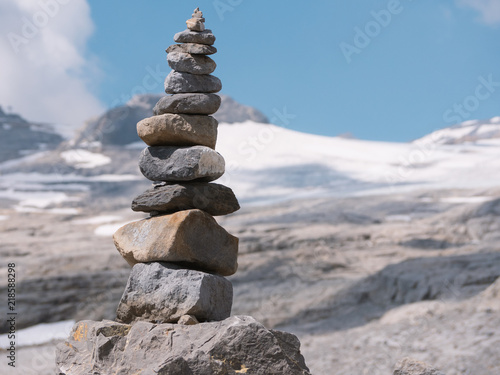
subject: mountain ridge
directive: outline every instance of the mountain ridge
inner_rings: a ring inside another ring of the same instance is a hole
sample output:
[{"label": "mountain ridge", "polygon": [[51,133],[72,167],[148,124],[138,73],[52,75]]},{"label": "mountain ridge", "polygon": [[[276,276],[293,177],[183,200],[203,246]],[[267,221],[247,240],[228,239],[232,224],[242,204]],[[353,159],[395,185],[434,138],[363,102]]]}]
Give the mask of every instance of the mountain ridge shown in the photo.
[{"label": "mountain ridge", "polygon": [[[86,124],[78,130],[74,139],[70,141],[70,146],[91,147],[97,142],[102,144],[123,145],[129,144],[140,140],[137,135],[136,124],[145,118],[153,116],[153,108],[160,98],[166,96],[162,94],[143,94],[135,96],[123,105],[111,109],[96,118],[88,120]],[[268,119],[257,109],[239,103],[227,95],[220,95],[222,100],[221,107],[213,116],[221,123],[237,123],[249,120],[255,121],[261,123],[269,123]]]},{"label": "mountain ridge", "polygon": [[0,106],[0,163],[10,160],[19,158],[37,152],[55,149],[64,139],[61,135],[57,133],[53,126],[46,124],[31,122],[26,120],[17,114],[6,114]]},{"label": "mountain ridge", "polygon": [[500,138],[500,116],[485,120],[470,120],[449,127],[443,128],[428,134],[414,141],[414,143],[426,143],[445,144],[449,145],[456,144],[461,144],[471,142],[476,142],[488,139]]}]

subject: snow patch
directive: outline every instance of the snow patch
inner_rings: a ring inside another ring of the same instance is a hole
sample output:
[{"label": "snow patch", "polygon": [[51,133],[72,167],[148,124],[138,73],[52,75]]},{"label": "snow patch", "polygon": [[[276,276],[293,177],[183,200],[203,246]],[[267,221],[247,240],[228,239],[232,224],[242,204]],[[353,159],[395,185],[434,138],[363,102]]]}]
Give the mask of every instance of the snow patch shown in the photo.
[{"label": "snow patch", "polygon": [[17,212],[34,213],[52,214],[61,215],[78,215],[81,211],[75,208],[63,208],[41,209],[30,207],[19,206],[15,206],[14,208]]},{"label": "snow patch", "polygon": [[451,145],[435,143],[431,140],[411,143],[392,143],[328,137],[302,133],[272,125],[267,125],[249,121],[235,125],[220,124],[217,151],[226,159],[226,173],[216,182],[231,187],[242,204],[257,205],[311,197],[335,197],[402,193],[423,189],[470,189],[500,186],[500,138],[481,140],[481,142]]},{"label": "snow patch", "polygon": [[113,235],[118,229],[125,225],[131,223],[129,222],[121,222],[123,223],[110,224],[102,225],[98,227],[94,230],[94,234],[97,236],[109,237]]},{"label": "snow patch", "polygon": [[8,219],[10,217],[5,215],[0,215],[0,221],[3,221]]},{"label": "snow patch", "polygon": [[388,222],[411,222],[411,216],[407,215],[388,215],[390,216],[386,216],[385,219]]},{"label": "snow patch", "polygon": [[81,176],[73,174],[52,174],[30,173],[14,173],[10,174],[2,175],[2,179],[0,181],[0,187],[6,188],[7,187],[16,188],[23,183],[32,185],[33,183],[50,184],[84,183],[89,182],[108,182],[127,181],[142,180],[141,176],[128,174],[118,175],[106,174],[94,176]]},{"label": "snow patch", "polygon": [[76,220],[72,221],[73,224],[80,225],[95,225],[114,222],[122,220],[122,216],[103,215],[102,216],[98,216],[89,218]]},{"label": "snow patch", "polygon": [[440,201],[446,203],[482,203],[490,201],[496,198],[492,197],[484,196],[472,196],[470,197],[449,197],[441,198]]},{"label": "snow patch", "polygon": [[86,169],[94,168],[108,164],[112,161],[109,157],[102,154],[95,153],[82,149],[74,149],[61,152],[60,156],[65,160],[67,164],[72,165],[77,168]]},{"label": "snow patch", "polygon": [[[56,340],[64,339],[68,337],[75,323],[75,320],[68,320],[54,323],[46,323],[40,324],[16,331],[16,348],[44,344]],[[8,334],[2,334],[0,337],[0,348],[4,349],[8,349],[11,341],[8,337]]]},{"label": "snow patch", "polygon": [[103,174],[105,175],[94,176],[86,178],[81,181],[102,182],[115,182],[134,181],[143,180],[143,177],[135,175],[127,174],[119,175]]},{"label": "snow patch", "polygon": [[18,207],[41,208],[45,208],[53,204],[59,204],[68,201],[74,201],[78,199],[72,198],[61,192],[45,191],[18,191],[11,189],[7,190],[0,191],[0,198],[2,198],[19,201]]},{"label": "snow patch", "polygon": [[477,142],[485,139],[500,138],[500,117],[496,117],[485,121],[474,120],[466,121],[460,124],[451,127],[438,130],[414,142],[415,143],[422,142],[426,142],[438,144],[463,144],[469,142]]},{"label": "snow patch", "polygon": [[129,144],[125,146],[126,149],[139,150],[141,150],[145,148],[146,147],[145,143],[141,141],[137,141]]}]

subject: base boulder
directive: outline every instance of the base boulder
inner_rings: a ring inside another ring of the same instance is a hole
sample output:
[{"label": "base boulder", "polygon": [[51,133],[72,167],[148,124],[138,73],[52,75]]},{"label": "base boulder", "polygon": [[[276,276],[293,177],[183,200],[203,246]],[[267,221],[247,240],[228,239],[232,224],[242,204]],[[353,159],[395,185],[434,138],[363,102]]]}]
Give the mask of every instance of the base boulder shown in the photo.
[{"label": "base boulder", "polygon": [[236,375],[244,373],[258,375],[282,374],[293,375],[306,375],[310,373],[300,352],[300,342],[293,334],[267,329],[250,316],[235,316],[219,322],[192,325],[164,324],[157,325],[146,322],[138,322],[132,326],[109,321],[96,322],[92,321],[83,321],[76,324],[66,342],[58,345],[56,357],[58,375],[81,375],[130,374],[153,375],[182,374],[197,375],[220,374]]}]

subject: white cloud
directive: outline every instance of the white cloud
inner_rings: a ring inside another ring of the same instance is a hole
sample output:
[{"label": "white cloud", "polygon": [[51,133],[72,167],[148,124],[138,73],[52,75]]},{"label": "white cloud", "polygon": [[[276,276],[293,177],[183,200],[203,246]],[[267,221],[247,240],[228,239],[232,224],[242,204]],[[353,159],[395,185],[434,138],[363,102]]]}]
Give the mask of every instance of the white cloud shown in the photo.
[{"label": "white cloud", "polygon": [[500,24],[500,0],[458,0],[458,4],[469,7],[474,9],[480,13],[482,22],[489,25],[495,25]]},{"label": "white cloud", "polygon": [[95,63],[95,58],[87,54],[86,45],[94,27],[90,15],[90,10],[87,0],[15,0],[17,1],[0,1],[0,103],[3,107],[12,106],[14,112],[34,121],[55,123],[73,129],[82,125],[85,120],[103,111],[104,107],[89,89],[89,84],[94,84],[100,73]]}]

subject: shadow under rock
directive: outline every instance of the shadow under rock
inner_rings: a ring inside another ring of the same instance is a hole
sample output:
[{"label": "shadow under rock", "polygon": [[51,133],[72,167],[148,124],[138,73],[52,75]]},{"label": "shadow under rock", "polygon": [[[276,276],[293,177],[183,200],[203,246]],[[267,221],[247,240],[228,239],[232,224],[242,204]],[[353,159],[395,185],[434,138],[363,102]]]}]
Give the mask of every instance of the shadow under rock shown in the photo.
[{"label": "shadow under rock", "polygon": [[402,305],[427,300],[461,300],[473,297],[487,288],[500,276],[500,252],[496,253],[481,253],[469,255],[410,259],[400,263],[387,266],[379,272],[360,281],[336,294],[333,298],[318,305],[310,307],[279,325],[278,329],[293,325],[295,331],[299,330],[307,333],[344,330],[364,325],[371,320],[380,318],[385,312]]},{"label": "shadow under rock", "polygon": [[444,240],[438,240],[431,238],[416,238],[406,241],[400,242],[400,245],[405,247],[418,249],[431,250],[440,250],[449,248],[453,247],[457,247],[467,245],[464,243],[460,244],[452,243],[448,241]]}]

